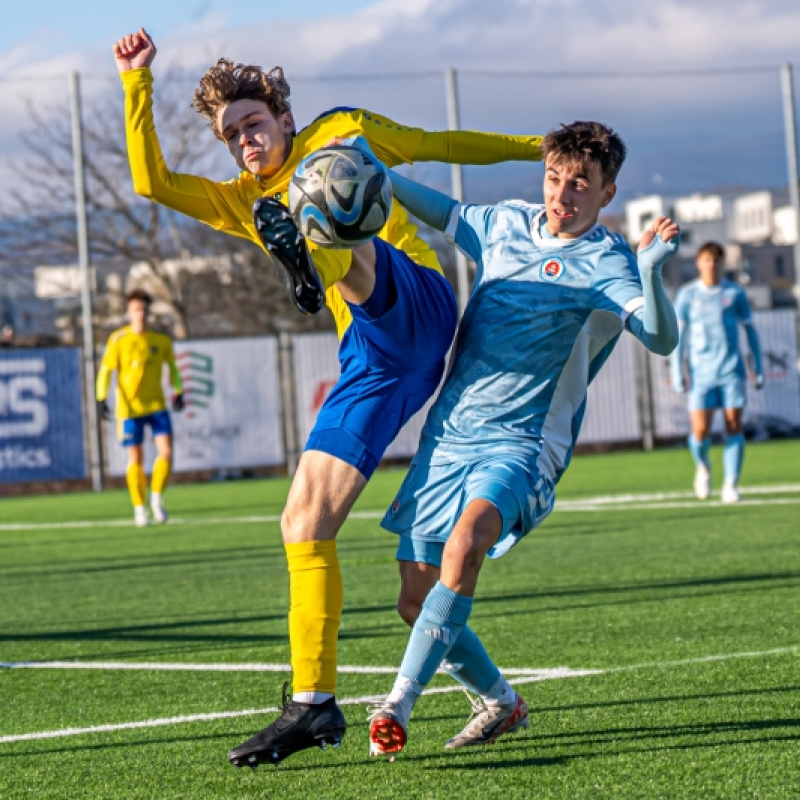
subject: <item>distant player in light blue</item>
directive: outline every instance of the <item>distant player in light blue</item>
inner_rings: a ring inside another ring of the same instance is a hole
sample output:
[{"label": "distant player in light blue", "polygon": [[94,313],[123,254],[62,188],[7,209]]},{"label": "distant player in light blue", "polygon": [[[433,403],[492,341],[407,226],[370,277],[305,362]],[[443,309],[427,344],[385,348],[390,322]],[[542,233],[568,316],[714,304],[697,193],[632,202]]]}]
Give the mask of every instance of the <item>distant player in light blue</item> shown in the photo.
[{"label": "distant player in light blue", "polygon": [[413,705],[444,660],[448,672],[478,697],[475,714],[466,727],[446,744],[448,748],[492,743],[498,736],[528,726],[528,708],[490,659],[479,639],[466,625],[483,559],[503,555],[553,511],[556,485],[569,464],[585,410],[587,388],[626,328],[647,347],[664,356],[678,344],[678,322],[661,280],[662,265],[678,246],[678,225],[660,217],[642,240],[638,263],[626,242],[597,223],[600,210],[614,198],[616,178],[625,156],[625,146],[615,132],[596,122],[577,122],[549,134],[544,140],[544,206],[510,200],[492,206],[458,205],[453,199],[392,173],[395,198],[426,223],[446,232],[477,266],[474,287],[459,330],[453,364],[440,395],[429,412],[418,451],[398,495],[382,523],[399,537],[398,557],[402,585],[397,609],[413,629],[392,693],[371,718],[370,754],[391,756],[403,748]]},{"label": "distant player in light blue", "polygon": [[[689,448],[696,465],[694,488],[698,498],[707,499],[711,492],[711,473],[709,457],[711,423],[715,409],[723,409],[725,422],[724,477],[721,498],[724,503],[737,503],[740,499],[738,484],[744,456],[745,441],[742,428],[742,415],[746,400],[746,371],[739,344],[739,324],[744,325],[755,368],[756,377],[755,388],[761,390],[764,382],[760,344],[745,293],[741,286],[722,277],[724,252],[719,244],[710,241],[697,250],[696,261],[699,277],[680,289],[676,296],[675,307],[679,322],[679,344],[671,359],[672,386],[679,392],[689,392],[689,409],[691,432],[688,440]],[[688,380],[683,367],[688,359]]]}]

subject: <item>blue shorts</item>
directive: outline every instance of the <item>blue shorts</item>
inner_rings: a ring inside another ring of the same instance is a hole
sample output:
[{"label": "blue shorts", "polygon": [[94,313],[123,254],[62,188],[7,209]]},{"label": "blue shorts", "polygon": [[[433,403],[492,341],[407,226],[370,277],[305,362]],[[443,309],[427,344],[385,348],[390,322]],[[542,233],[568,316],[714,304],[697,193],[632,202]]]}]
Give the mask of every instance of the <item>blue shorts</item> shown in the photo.
[{"label": "blue shorts", "polygon": [[393,281],[392,305],[377,317],[369,317],[358,305],[349,305],[354,319],[343,336],[339,351],[340,377],[321,408],[304,449],[326,452],[352,465],[369,480],[387,448],[407,421],[424,406],[438,387],[457,322],[457,306],[453,292],[445,278],[434,270],[417,265],[404,253],[380,239],[375,239],[377,279]]},{"label": "blue shorts", "polygon": [[164,435],[172,435],[172,427],[170,414],[165,410],[148,415],[121,420],[121,432],[120,439],[123,447],[136,446],[143,444],[145,426],[149,424],[153,436]]},{"label": "blue shorts", "polygon": [[690,387],[688,406],[690,410],[696,410],[726,408],[744,408],[746,401],[746,384],[744,379],[736,377],[721,384],[710,386],[694,386]]},{"label": "blue shorts", "polygon": [[498,509],[503,521],[502,533],[487,555],[494,558],[504,554],[531,530],[539,526],[553,509],[555,501],[554,483],[517,458],[505,456],[488,456],[480,460],[432,465],[420,462],[413,463],[391,507],[382,520],[382,527],[401,536],[396,558],[440,566],[444,546],[458,519],[470,502],[479,499],[487,500]]}]

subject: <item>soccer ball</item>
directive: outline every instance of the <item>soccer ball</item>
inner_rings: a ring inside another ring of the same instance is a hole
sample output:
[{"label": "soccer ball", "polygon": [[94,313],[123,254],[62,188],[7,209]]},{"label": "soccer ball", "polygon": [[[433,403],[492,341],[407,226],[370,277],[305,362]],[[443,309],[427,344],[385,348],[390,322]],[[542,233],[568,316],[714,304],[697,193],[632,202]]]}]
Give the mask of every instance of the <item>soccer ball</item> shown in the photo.
[{"label": "soccer ball", "polygon": [[309,240],[323,247],[351,249],[367,242],[384,227],[390,214],[392,199],[391,182],[384,166],[362,150],[351,146],[340,145],[323,148],[307,156],[299,163],[289,184],[288,207],[301,233]]}]

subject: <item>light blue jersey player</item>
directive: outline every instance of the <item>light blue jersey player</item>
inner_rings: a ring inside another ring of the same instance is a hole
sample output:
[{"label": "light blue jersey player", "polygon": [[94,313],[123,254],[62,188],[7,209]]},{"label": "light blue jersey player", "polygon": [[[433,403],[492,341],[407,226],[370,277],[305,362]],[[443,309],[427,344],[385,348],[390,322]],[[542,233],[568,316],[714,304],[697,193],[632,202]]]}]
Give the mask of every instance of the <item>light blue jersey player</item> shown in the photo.
[{"label": "light blue jersey player", "polygon": [[[691,428],[688,444],[696,465],[694,488],[699,499],[709,498],[711,491],[711,470],[709,457],[710,431],[714,410],[723,408],[725,419],[724,479],[721,496],[723,502],[736,503],[740,499],[738,483],[743,461],[745,441],[742,429],[742,416],[746,401],[746,371],[739,343],[739,325],[744,325],[755,368],[757,389],[761,389],[764,381],[760,345],[745,293],[741,286],[722,277],[724,251],[718,243],[710,242],[702,245],[695,256],[699,277],[680,289],[676,297],[675,306],[679,324],[679,344],[671,359],[671,372],[673,387],[680,392],[688,391]],[[688,380],[685,368],[688,361]]]},{"label": "light blue jersey player", "polygon": [[387,701],[373,716],[370,727],[370,754],[390,756],[403,748],[413,704],[441,664],[481,701],[474,718],[445,745],[449,748],[492,743],[498,736],[528,726],[527,705],[500,673],[467,623],[480,568],[486,555],[499,558],[548,516],[555,502],[555,486],[569,464],[585,410],[587,388],[626,328],[653,351],[667,355],[678,341],[675,313],[661,283],[661,265],[677,247],[678,226],[661,217],[644,239],[638,265],[627,243],[597,223],[599,211],[614,198],[616,177],[626,151],[618,135],[598,123],[577,122],[545,136],[544,206],[509,200],[492,206],[459,206],[450,198],[393,174],[395,198],[433,227],[446,231],[478,266],[474,286],[459,332],[452,367],[426,421],[417,456],[382,525],[399,536],[398,555],[402,584],[398,609],[412,630],[399,673]]}]

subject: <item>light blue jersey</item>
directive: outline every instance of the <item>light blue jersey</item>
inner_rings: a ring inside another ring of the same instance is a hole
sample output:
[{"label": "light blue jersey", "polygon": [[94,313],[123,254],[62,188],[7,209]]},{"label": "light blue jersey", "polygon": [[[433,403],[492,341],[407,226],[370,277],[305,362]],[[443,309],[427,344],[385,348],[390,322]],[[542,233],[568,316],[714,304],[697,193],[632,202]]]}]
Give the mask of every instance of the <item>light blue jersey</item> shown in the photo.
[{"label": "light blue jersey", "polygon": [[624,239],[597,225],[577,240],[554,239],[543,233],[544,207],[519,201],[508,201],[492,206],[464,206],[453,212],[448,231],[462,251],[477,264],[475,284],[459,331],[453,367],[425,425],[418,456],[428,461],[461,461],[500,452],[535,461],[538,472],[556,481],[568,464],[584,414],[587,387],[612,350],[629,314],[644,303],[636,259]]},{"label": "light blue jersey", "polygon": [[724,278],[718,286],[706,287],[699,278],[683,286],[677,293],[675,306],[680,328],[680,341],[678,347],[671,356],[671,369],[674,386],[680,388],[683,375],[683,361],[688,352],[689,383],[692,393],[702,392],[713,388],[744,381],[746,374],[739,342],[738,324],[752,326],[752,318],[746,295],[741,286]]},{"label": "light blue jersey", "polygon": [[629,315],[645,303],[636,260],[625,240],[598,225],[576,240],[554,239],[545,232],[543,206],[510,200],[494,206],[456,206],[446,232],[477,266],[476,280],[458,333],[453,364],[438,398],[431,407],[411,469],[382,525],[402,537],[397,558],[439,564],[444,544],[464,507],[477,498],[489,501],[501,514],[504,530],[489,555],[500,556],[551,512],[555,498],[554,487],[570,461],[584,414],[588,386],[613,349]]}]

